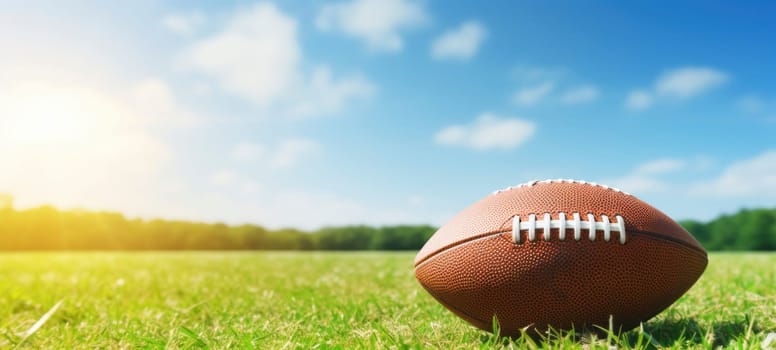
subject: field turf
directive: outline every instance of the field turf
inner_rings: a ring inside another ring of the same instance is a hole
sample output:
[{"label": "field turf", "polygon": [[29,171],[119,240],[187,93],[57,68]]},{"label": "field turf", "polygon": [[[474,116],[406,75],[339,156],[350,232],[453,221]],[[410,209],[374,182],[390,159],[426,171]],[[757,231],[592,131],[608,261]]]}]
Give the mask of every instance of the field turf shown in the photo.
[{"label": "field turf", "polygon": [[420,287],[413,277],[413,253],[156,253],[0,253],[0,348],[247,348],[275,349],[430,348],[569,348],[701,348],[722,347],[759,349],[765,344],[776,347],[776,321],[776,254],[711,254],[709,267],[699,282],[673,306],[638,329],[624,333],[598,337],[582,334],[553,334],[548,340],[502,339],[473,328],[443,308]]}]

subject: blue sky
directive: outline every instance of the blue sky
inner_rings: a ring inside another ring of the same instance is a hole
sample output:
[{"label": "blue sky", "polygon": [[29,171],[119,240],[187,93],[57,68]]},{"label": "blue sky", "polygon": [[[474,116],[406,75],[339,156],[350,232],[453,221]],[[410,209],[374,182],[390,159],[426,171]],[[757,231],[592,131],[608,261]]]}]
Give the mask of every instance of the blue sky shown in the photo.
[{"label": "blue sky", "polygon": [[776,25],[772,19],[776,6],[762,2],[687,2],[666,4],[650,2],[462,2],[378,0],[195,3],[148,1],[122,3],[87,1],[73,3],[25,1],[3,3],[0,20],[0,191],[15,195],[17,208],[50,203],[60,207],[117,210],[129,215],[314,228],[326,225],[420,223],[442,224],[461,209],[494,190],[534,179],[571,178],[600,182],[633,193],[676,218],[707,219],[745,207],[776,206]]}]

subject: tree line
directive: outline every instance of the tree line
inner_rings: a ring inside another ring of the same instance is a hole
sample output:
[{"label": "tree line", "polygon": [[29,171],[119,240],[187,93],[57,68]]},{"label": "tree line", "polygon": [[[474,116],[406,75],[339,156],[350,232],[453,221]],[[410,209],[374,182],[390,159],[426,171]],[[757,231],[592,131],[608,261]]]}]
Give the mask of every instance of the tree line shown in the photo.
[{"label": "tree line", "polygon": [[231,226],[221,223],[203,223],[182,221],[129,219],[118,213],[77,210],[61,211],[49,205],[25,210],[0,209],[0,250],[226,250],[417,250],[435,231],[435,227],[424,225],[405,225],[378,227],[362,226],[329,227],[310,232],[289,228],[272,230],[256,225],[243,225]]},{"label": "tree line", "polygon": [[[256,225],[231,226],[221,223],[204,223],[181,221],[129,219],[118,213],[77,210],[63,211],[50,206],[19,210],[8,207],[0,208],[0,250],[8,251],[13,250],[418,250],[435,231],[435,227],[424,225],[407,225],[376,227],[360,226],[329,227],[309,232],[290,228],[273,230]],[[776,250],[776,208],[770,209],[746,209],[732,215],[724,215],[708,223],[689,220],[680,222],[709,250]]]},{"label": "tree line", "polygon": [[680,221],[682,225],[697,238],[707,250],[764,251],[776,251],[776,208],[770,209],[743,209],[732,215],[723,215],[706,223],[692,220]]}]

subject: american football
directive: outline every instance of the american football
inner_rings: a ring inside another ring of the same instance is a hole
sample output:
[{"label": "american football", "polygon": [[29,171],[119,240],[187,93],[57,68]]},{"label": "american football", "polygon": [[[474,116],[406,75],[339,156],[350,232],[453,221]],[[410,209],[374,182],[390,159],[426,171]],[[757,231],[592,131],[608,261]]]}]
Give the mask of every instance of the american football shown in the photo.
[{"label": "american football", "polygon": [[547,180],[527,183],[495,192],[465,209],[437,231],[415,257],[415,275],[423,287],[445,307],[473,325],[492,332],[495,318],[503,336],[516,336],[524,332],[541,332],[551,329],[559,330],[609,328],[619,331],[630,329],[658,314],[685,293],[703,273],[707,264],[707,253],[695,238],[672,219],[648,204],[625,192],[602,185],[574,180]]}]

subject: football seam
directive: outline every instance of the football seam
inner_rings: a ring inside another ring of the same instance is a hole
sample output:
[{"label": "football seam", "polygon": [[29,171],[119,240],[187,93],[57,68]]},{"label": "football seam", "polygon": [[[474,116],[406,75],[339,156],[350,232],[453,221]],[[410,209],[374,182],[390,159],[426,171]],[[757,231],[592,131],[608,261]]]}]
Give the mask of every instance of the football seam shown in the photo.
[{"label": "football seam", "polygon": [[[488,232],[480,235],[475,236],[441,248],[429,254],[425,257],[413,265],[416,269],[433,257],[451,249],[457,249],[470,243],[480,240],[489,238],[511,232],[511,229],[500,229],[502,230]],[[663,239],[680,245],[683,247],[687,248],[708,261],[708,256],[706,252],[684,241],[667,235],[646,231],[639,231],[633,230],[631,234],[639,234],[659,239]],[[575,242],[582,242],[583,240]],[[509,241],[516,244],[511,240]]]},{"label": "football seam", "polygon": [[635,231],[635,233],[653,237],[653,238],[662,239],[676,243],[698,254],[699,257],[702,257],[708,260],[708,255],[704,250],[697,247],[689,243],[677,238],[670,236],[652,232],[648,231]]},{"label": "football seam", "polygon": [[481,239],[485,239],[511,231],[511,230],[500,229],[500,230],[486,232],[479,235],[476,235],[460,241],[447,245],[436,250],[430,253],[425,257],[414,264],[415,268],[419,267],[422,264],[427,261],[431,258],[441,253],[450,249],[456,249],[459,247],[467,244]]},{"label": "football seam", "polygon": [[621,193],[628,196],[633,196],[629,193],[624,191],[617,188],[593,182],[586,181],[582,180],[568,179],[547,179],[545,180],[535,180],[520,184],[512,186],[492,192],[492,195],[494,195],[513,190],[528,187],[532,187],[538,184],[552,184],[563,183],[585,185],[589,186],[598,187],[608,190],[612,190],[616,192]]}]

